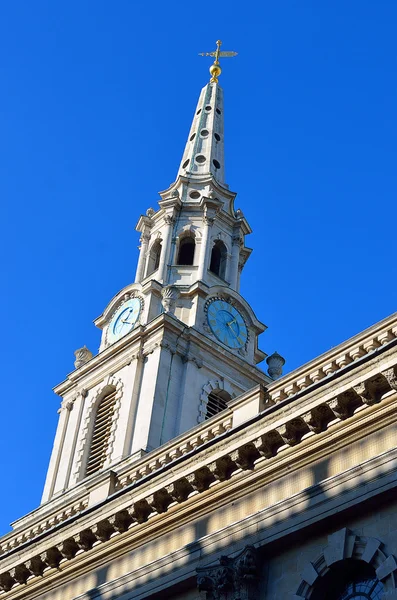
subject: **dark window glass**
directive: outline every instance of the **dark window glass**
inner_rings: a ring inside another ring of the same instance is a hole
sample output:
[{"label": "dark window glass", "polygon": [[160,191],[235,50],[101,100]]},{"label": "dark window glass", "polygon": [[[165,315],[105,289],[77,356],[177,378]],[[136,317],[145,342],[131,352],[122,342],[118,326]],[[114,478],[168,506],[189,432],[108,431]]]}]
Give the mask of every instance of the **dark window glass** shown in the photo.
[{"label": "dark window glass", "polygon": [[384,586],[378,579],[369,579],[367,580],[349,583],[345,588],[343,592],[339,595],[337,600],[380,600],[383,596]]}]

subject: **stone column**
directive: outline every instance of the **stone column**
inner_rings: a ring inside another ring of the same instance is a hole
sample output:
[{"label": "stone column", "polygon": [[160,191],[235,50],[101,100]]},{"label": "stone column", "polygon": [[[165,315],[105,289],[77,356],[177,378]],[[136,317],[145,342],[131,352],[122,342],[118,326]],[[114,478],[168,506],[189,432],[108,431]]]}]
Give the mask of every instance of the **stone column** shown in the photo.
[{"label": "stone column", "polygon": [[238,270],[240,251],[241,241],[240,236],[238,233],[237,235],[233,235],[232,240],[232,250],[231,261],[228,280],[231,288],[237,291],[238,287],[238,283],[239,275]]},{"label": "stone column", "polygon": [[197,280],[203,280],[205,274],[208,267],[209,239],[209,235],[210,229],[214,222],[214,218],[210,217],[205,214],[203,218],[204,226],[203,234],[201,242],[198,273]]},{"label": "stone column", "polygon": [[241,274],[244,267],[244,265],[240,260],[238,264],[238,269],[237,282],[236,291],[239,292],[240,288],[240,286]]},{"label": "stone column", "polygon": [[166,283],[167,269],[167,260],[169,255],[171,238],[172,229],[174,222],[174,218],[170,215],[166,215],[164,219],[165,225],[165,229],[162,244],[162,248],[159,265],[158,272],[158,279],[164,283]]},{"label": "stone column", "polygon": [[65,437],[68,425],[70,412],[73,407],[73,401],[62,401],[61,407],[58,411],[59,417],[58,425],[55,437],[53,448],[42,498],[41,503],[50,500],[53,494],[61,456],[63,449]]},{"label": "stone column", "polygon": [[146,232],[142,234],[140,240],[141,245],[140,246],[140,251],[138,263],[136,273],[135,279],[135,283],[139,283],[144,277],[144,273],[146,262],[147,257],[148,245],[150,238],[150,234]]}]

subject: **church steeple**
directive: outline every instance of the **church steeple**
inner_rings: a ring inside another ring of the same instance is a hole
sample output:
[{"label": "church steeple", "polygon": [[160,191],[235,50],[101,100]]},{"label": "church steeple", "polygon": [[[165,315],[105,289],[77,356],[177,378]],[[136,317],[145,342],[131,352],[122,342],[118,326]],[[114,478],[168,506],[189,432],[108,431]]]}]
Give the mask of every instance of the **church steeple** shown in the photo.
[{"label": "church steeple", "polygon": [[240,273],[252,250],[245,245],[245,237],[251,230],[242,212],[234,208],[235,195],[224,182],[223,95],[217,80],[220,74],[219,57],[235,53],[221,53],[219,41],[210,70],[213,79],[202,90],[177,178],[166,191],[161,192],[157,210],[149,208],[139,220],[136,228],[141,234],[141,246],[134,282],[117,293],[94,323],[103,331],[98,355],[94,356],[84,347],[77,352],[76,369],[55,390],[62,398],[60,419],[43,497],[44,502],[86,479],[99,486],[92,495],[92,502],[98,502],[105,491],[101,472],[121,466],[124,460],[132,461],[192,427],[226,407],[229,400],[268,379],[255,365],[267,356],[258,348],[258,336],[265,328],[239,292]]},{"label": "church steeple", "polygon": [[224,128],[223,105],[223,92],[218,83],[210,82],[202,89],[197,106],[177,176],[183,176],[191,178],[199,178],[204,175],[211,174],[219,184],[224,185],[225,181],[224,156]]},{"label": "church steeple", "polygon": [[200,56],[210,56],[216,58],[210,68],[211,80],[202,90],[199,99],[177,176],[186,176],[191,178],[212,175],[220,185],[225,185],[224,152],[224,127],[223,104],[223,92],[218,83],[218,77],[222,74],[218,59],[235,56],[236,52],[219,50],[222,42],[218,39],[216,51],[208,53],[201,53]]}]

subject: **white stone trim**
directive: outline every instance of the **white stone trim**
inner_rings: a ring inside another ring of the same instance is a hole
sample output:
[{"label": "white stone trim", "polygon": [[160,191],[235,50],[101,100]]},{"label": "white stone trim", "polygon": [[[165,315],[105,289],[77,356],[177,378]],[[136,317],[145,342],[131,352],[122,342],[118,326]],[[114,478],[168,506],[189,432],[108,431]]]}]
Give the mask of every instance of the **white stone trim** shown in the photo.
[{"label": "white stone trim", "polygon": [[231,254],[231,248],[232,244],[231,243],[230,236],[226,234],[220,229],[218,229],[210,238],[210,246],[211,250],[217,241],[219,241],[223,243],[225,247],[227,252],[227,256],[228,260],[230,260]]},{"label": "white stone trim", "polygon": [[394,577],[397,573],[397,562],[393,555],[386,552],[380,540],[370,537],[358,536],[348,529],[344,528],[328,536],[328,544],[316,561],[308,563],[301,575],[302,579],[296,594],[290,600],[306,600],[311,598],[318,580],[326,574],[334,563],[349,559],[361,560],[372,566],[376,573],[377,578],[385,585],[386,598],[397,599],[397,591]]},{"label": "white stone trim", "polygon": [[202,233],[200,229],[196,226],[195,226],[191,223],[189,223],[179,228],[175,235],[176,238],[191,237],[195,238],[196,243],[202,236]]},{"label": "white stone trim", "polygon": [[105,462],[103,468],[109,466],[113,449],[117,424],[123,392],[123,383],[120,377],[118,380],[114,375],[109,375],[104,382],[90,398],[88,404],[76,452],[76,461],[75,466],[74,481],[79,481],[84,478],[85,469],[94,422],[95,411],[103,397],[113,389],[116,389],[115,403],[111,428]]}]

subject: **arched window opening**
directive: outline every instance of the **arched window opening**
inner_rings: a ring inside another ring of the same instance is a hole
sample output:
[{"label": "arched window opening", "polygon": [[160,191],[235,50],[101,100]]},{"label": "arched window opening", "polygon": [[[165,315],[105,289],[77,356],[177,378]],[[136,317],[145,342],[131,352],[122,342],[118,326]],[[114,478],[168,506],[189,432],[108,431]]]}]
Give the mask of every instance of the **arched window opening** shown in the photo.
[{"label": "arched window opening", "polygon": [[224,390],[216,390],[218,391],[213,391],[208,395],[206,415],[205,414],[205,419],[208,419],[213,416],[217,414],[223,410],[227,408],[227,403],[231,398],[230,394],[229,394]]},{"label": "arched window opening", "polygon": [[382,582],[377,579],[374,567],[361,560],[351,559],[347,559],[333,564],[324,577],[320,578],[315,587],[315,592],[313,596],[313,600],[380,600],[383,598],[384,588]]},{"label": "arched window opening", "polygon": [[98,406],[95,415],[95,419],[91,439],[85,476],[88,476],[99,471],[103,467],[106,457],[114,411],[116,391],[115,389],[102,398]]},{"label": "arched window opening", "polygon": [[193,237],[189,236],[185,236],[180,240],[178,256],[177,264],[186,266],[193,265],[194,263],[195,242]]},{"label": "arched window opening", "polygon": [[227,250],[225,244],[221,240],[217,240],[212,248],[210,264],[210,271],[221,278],[225,280],[226,268]]},{"label": "arched window opening", "polygon": [[160,240],[157,240],[152,246],[150,250],[148,261],[147,276],[152,274],[157,271],[159,266],[162,247]]}]

